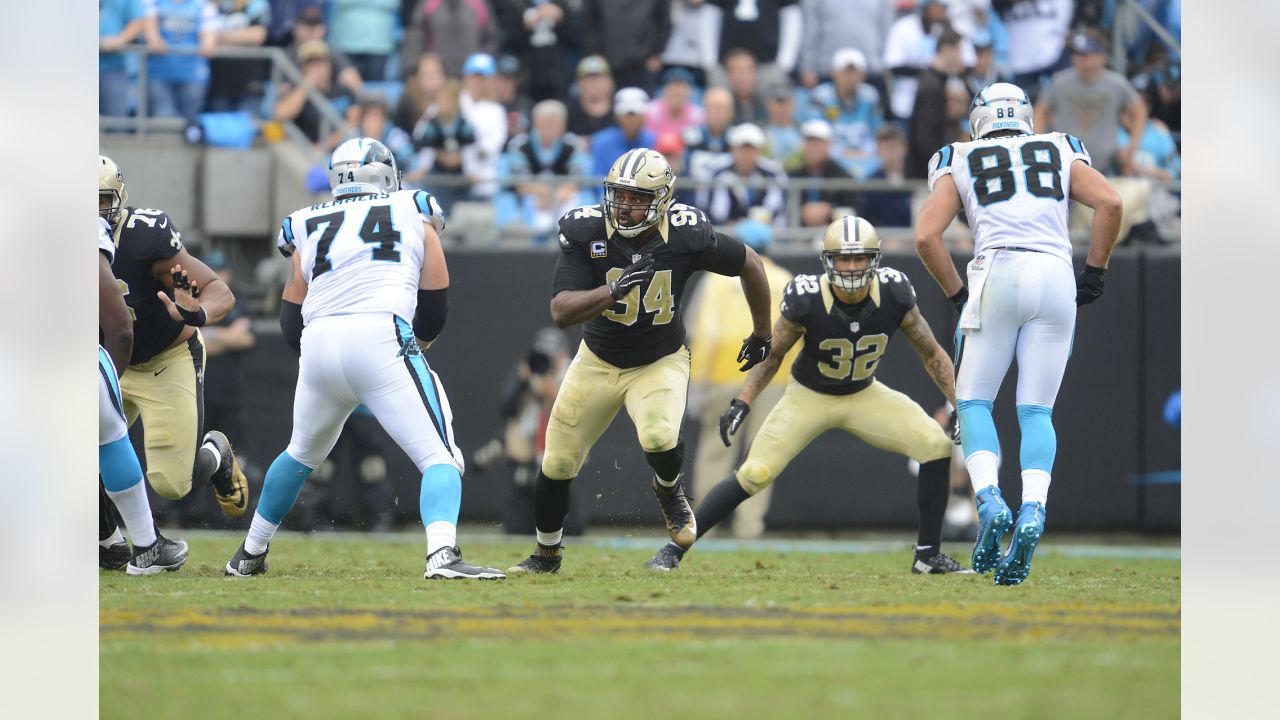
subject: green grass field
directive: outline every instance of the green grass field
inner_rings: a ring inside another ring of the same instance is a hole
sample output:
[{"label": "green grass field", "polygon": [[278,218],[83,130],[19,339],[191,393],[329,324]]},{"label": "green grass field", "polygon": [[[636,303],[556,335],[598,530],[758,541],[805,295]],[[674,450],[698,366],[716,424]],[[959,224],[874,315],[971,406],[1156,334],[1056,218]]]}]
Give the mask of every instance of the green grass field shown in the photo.
[{"label": "green grass field", "polygon": [[[570,540],[562,575],[491,582],[423,581],[421,535],[376,540],[357,535],[311,538],[284,533],[273,543],[269,576],[244,580],[222,578],[221,569],[242,536],[205,533],[190,539],[192,560],[181,572],[141,578],[103,572],[100,582],[100,705],[102,718],[455,718],[771,718],[1161,718],[1179,716],[1180,562],[1175,551],[1128,557],[1081,556],[1047,538],[1027,585],[995,588],[988,576],[924,577],[909,574],[909,549],[831,552],[831,543],[749,547],[708,544],[688,555],[681,569],[668,575],[645,571],[641,565],[662,541]],[[527,555],[532,543],[462,536],[466,559],[504,568]],[[952,543],[948,550],[967,559],[967,547]]]}]

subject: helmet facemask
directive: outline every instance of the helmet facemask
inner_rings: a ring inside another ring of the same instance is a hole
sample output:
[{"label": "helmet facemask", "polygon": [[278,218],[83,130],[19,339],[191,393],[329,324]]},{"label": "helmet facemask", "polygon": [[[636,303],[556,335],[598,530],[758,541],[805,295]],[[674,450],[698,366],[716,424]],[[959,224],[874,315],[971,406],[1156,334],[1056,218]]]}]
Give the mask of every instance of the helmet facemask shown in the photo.
[{"label": "helmet facemask", "polygon": [[[635,237],[660,222],[667,197],[668,188],[660,187],[655,190],[648,190],[616,183],[605,182],[605,209],[607,220],[616,232],[627,238]],[[646,204],[623,202],[618,196],[619,191],[645,196],[649,199]],[[641,221],[633,225],[629,224],[625,225],[621,224],[619,218],[626,218],[629,222],[631,213],[640,208],[645,208],[645,215]]]},{"label": "helmet facemask", "polygon": [[[100,202],[99,209],[99,216],[103,219],[107,221],[110,226],[114,228],[118,222],[127,197],[120,191],[114,189],[99,189]],[[109,196],[110,202],[106,208],[101,207],[101,198]]]},{"label": "helmet facemask", "polygon": [[[106,221],[113,229],[119,221],[122,210],[127,204],[128,196],[122,171],[111,159],[100,155],[99,160],[100,165],[99,174],[99,216]],[[108,206],[104,209],[101,202],[104,197],[109,198]]]},{"label": "helmet facemask", "polygon": [[[870,250],[862,252],[853,252],[847,253],[836,251],[822,252],[822,262],[829,280],[832,286],[848,292],[856,291],[868,285],[874,276],[879,266],[881,255],[881,250]],[[834,260],[841,255],[864,256],[869,256],[870,260],[866,268],[855,270],[838,270]]]}]

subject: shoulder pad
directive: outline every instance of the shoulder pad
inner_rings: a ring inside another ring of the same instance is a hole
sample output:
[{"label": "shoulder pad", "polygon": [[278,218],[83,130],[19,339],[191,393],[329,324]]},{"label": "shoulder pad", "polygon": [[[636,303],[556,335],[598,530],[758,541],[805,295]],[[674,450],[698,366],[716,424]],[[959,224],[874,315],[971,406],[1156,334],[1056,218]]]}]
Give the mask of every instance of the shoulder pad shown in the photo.
[{"label": "shoulder pad", "polygon": [[893,296],[897,302],[909,308],[916,304],[916,296],[913,286],[905,273],[890,267],[879,267],[877,271],[877,277],[881,285],[882,291],[886,291]]},{"label": "shoulder pad", "polygon": [[576,245],[581,245],[593,239],[604,239],[604,213],[601,204],[592,204],[578,207],[568,211],[558,220],[559,236],[559,241],[562,251],[569,252]]},{"label": "shoulder pad", "polygon": [[814,275],[797,275],[788,282],[784,288],[780,308],[781,315],[792,322],[803,324],[804,318],[808,316],[815,306],[822,306],[820,277]]},{"label": "shoulder pad", "polygon": [[291,258],[295,250],[295,238],[292,226],[293,215],[289,215],[284,218],[281,224],[281,229],[278,235],[277,242],[277,248],[285,258]]},{"label": "shoulder pad", "polygon": [[694,252],[699,252],[713,249],[717,246],[718,240],[713,227],[702,209],[682,203],[673,203],[667,210],[668,238],[669,243],[679,240],[682,245],[687,245],[687,249]]},{"label": "shoulder pad", "polygon": [[[160,210],[128,207],[119,219],[123,226],[120,234],[121,242],[130,241],[136,248],[145,248],[146,254],[152,254],[167,258],[184,249],[181,239],[181,234],[167,214]],[[135,249],[134,255],[141,254]]]},{"label": "shoulder pad", "polygon": [[433,225],[437,233],[443,233],[446,223],[445,213],[435,197],[430,193],[424,190],[414,190],[413,199],[418,212]]}]

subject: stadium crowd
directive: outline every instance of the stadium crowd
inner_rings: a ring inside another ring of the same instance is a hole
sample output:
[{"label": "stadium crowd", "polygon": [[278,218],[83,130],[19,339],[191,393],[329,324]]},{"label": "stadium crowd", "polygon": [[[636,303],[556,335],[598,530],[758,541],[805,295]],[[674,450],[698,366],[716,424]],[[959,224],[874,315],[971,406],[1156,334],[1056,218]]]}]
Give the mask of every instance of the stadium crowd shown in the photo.
[{"label": "stadium crowd", "polygon": [[[657,148],[683,179],[679,200],[704,208],[714,223],[727,225],[749,217],[785,226],[788,178],[923,179],[931,153],[948,142],[969,139],[967,113],[973,94],[992,81],[1013,80],[1035,98],[1037,131],[1069,131],[1086,143],[1098,168],[1108,175],[1179,180],[1180,58],[1146,25],[1121,12],[1122,0],[450,0],[103,0],[100,4],[100,113],[119,117],[137,111],[131,80],[145,61],[148,114],[193,119],[202,112],[245,112],[260,119],[293,122],[323,154],[350,136],[379,137],[395,154],[408,186],[430,186],[447,209],[459,198],[494,203],[498,225],[521,225],[544,239],[564,210],[595,199],[599,189],[569,181],[516,183],[508,178],[602,176],[617,155],[637,146]],[[798,216],[807,227],[823,227],[840,208],[853,208],[879,227],[910,226],[911,194],[906,191],[804,190]],[[321,114],[302,87],[270,82],[269,61],[217,57],[217,46],[284,47],[305,79],[344,115],[348,126],[323,137]],[[1180,0],[1138,0],[1173,38],[1180,38]],[[1127,75],[1107,69],[1117,23]],[[116,53],[129,42],[147,45],[146,59]],[[195,54],[171,54],[176,47],[198,48]]]}]

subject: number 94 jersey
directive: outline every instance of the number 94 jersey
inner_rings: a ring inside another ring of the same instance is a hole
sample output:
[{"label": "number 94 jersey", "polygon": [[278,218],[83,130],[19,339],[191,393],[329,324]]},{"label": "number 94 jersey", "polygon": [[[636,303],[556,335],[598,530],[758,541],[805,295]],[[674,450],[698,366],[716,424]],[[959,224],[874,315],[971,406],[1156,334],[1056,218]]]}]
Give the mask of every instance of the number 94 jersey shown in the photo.
[{"label": "number 94 jersey", "polygon": [[808,389],[828,395],[850,395],[868,387],[874,379],[874,373],[892,335],[900,326],[904,317],[916,303],[915,292],[906,274],[888,267],[881,267],[877,271],[867,298],[856,304],[845,304],[836,299],[826,276],[798,275],[785,287],[781,307],[782,317],[804,327],[803,346],[792,367],[792,378]]},{"label": "number 94 jersey", "polygon": [[1039,134],[979,140],[948,145],[939,150],[930,161],[928,181],[930,188],[944,175],[952,174],[969,224],[975,236],[975,256],[995,247],[1014,246],[1045,252],[1071,262],[1072,252],[1068,229],[1071,164],[1078,159],[1090,164],[1089,153],[1076,137],[1062,133]]},{"label": "number 94 jersey", "polygon": [[325,316],[377,312],[387,312],[406,320],[413,318],[424,252],[425,223],[431,223],[438,233],[444,229],[444,214],[434,197],[424,190],[404,190],[388,193],[359,195],[325,202],[295,211],[283,220],[278,240],[278,248],[287,257],[299,253],[302,273],[309,286],[302,308],[304,324]]}]

